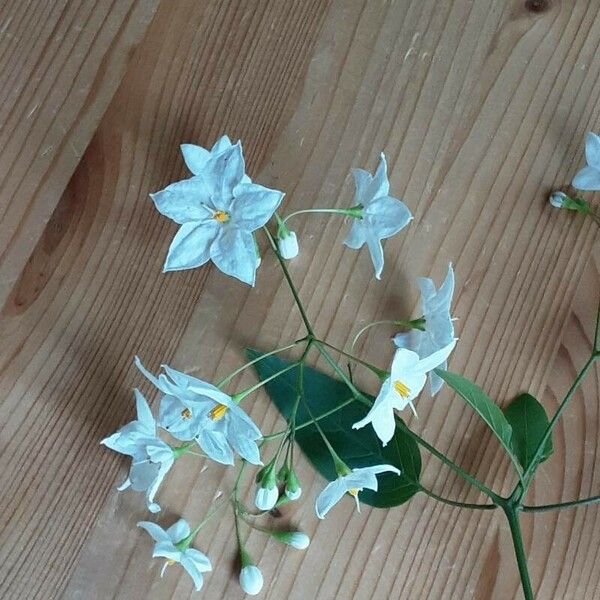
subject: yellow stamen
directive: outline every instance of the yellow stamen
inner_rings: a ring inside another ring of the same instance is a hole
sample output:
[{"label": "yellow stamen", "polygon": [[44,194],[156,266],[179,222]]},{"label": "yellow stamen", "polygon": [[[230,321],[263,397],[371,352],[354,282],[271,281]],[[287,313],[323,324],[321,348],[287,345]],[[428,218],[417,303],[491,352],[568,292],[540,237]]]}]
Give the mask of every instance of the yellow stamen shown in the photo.
[{"label": "yellow stamen", "polygon": [[181,413],[181,417],[185,420],[188,420],[192,418],[192,413],[190,409],[189,408],[185,408]]},{"label": "yellow stamen", "polygon": [[358,497],[358,494],[360,490],[357,488],[352,488],[354,489],[350,489],[348,492],[351,496],[356,497],[354,498]]},{"label": "yellow stamen", "polygon": [[166,562],[167,567],[168,566],[172,566],[172,565],[176,564],[177,561],[176,561],[172,559],[168,559]]},{"label": "yellow stamen", "polygon": [[410,395],[410,389],[403,383],[398,380],[394,382],[394,388],[397,393],[403,398],[405,399],[409,397]]},{"label": "yellow stamen", "polygon": [[218,421],[222,419],[226,414],[228,410],[228,407],[222,404],[218,404],[217,406],[210,411],[209,416],[213,421]]},{"label": "yellow stamen", "polygon": [[223,224],[228,222],[230,218],[230,216],[227,212],[223,211],[217,211],[213,214],[213,218],[220,223]]}]

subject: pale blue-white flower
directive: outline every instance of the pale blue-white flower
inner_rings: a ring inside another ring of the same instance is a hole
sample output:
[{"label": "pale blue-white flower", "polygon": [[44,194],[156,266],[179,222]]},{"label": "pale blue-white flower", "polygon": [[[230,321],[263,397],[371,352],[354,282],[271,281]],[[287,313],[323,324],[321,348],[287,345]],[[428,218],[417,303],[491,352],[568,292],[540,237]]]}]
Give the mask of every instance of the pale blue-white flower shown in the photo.
[{"label": "pale blue-white flower", "polygon": [[176,438],[183,441],[195,440],[206,454],[212,459],[223,464],[234,464],[234,451],[251,464],[262,464],[257,443],[262,437],[260,430],[248,415],[226,394],[213,385],[163,365],[165,372],[156,377],[145,368],[136,356],[136,364],[140,370],[164,395],[161,401],[159,425]]},{"label": "pale blue-white flower", "polygon": [[257,595],[262,589],[264,582],[262,573],[256,565],[250,564],[241,568],[239,579],[240,585],[245,593],[249,595]]},{"label": "pale blue-white flower", "polygon": [[175,458],[172,448],[157,436],[156,423],[147,402],[141,393],[136,388],[135,393],[138,418],[101,442],[113,450],[131,457],[132,461],[128,477],[117,489],[122,491],[130,487],[135,491],[146,491],[146,499],[149,510],[155,513],[160,511],[160,506],[154,502],[154,498],[164,478],[173,465]]},{"label": "pale blue-white flower", "polygon": [[302,532],[296,531],[273,531],[271,535],[280,542],[299,550],[304,550],[310,545],[310,539],[308,535]]},{"label": "pale blue-white flower", "polygon": [[329,483],[319,495],[316,500],[315,509],[318,518],[323,519],[332,507],[337,504],[347,493],[355,499],[358,511],[360,512],[360,507],[358,493],[366,488],[377,492],[378,486],[376,475],[385,472],[392,472],[400,476],[400,470],[391,465],[383,464],[367,467],[353,469],[344,475],[340,475],[337,479]]},{"label": "pale blue-white flower", "polygon": [[277,242],[280,254],[285,259],[289,260],[295,258],[299,253],[299,247],[296,232],[288,230],[284,235],[278,238]]},{"label": "pale blue-white flower", "polygon": [[[454,340],[454,329],[453,320],[450,314],[455,282],[452,266],[449,265],[446,278],[441,287],[437,291],[433,280],[426,278],[419,278],[419,284],[421,295],[422,314],[425,319],[425,331],[414,329],[406,333],[397,334],[394,338],[394,342],[398,348],[407,348],[417,353],[420,358],[424,358],[445,347]],[[443,380],[433,372],[429,372],[429,377],[432,397],[440,390],[443,384]],[[445,360],[440,366],[444,370],[448,367]]]},{"label": "pale blue-white flower", "polygon": [[573,187],[581,190],[590,191],[600,191],[600,136],[594,133],[590,132],[586,135],[585,151],[587,166],[580,170],[576,175],[572,183]]},{"label": "pale blue-white flower", "polygon": [[167,559],[161,571],[161,578],[167,567],[177,563],[181,564],[192,578],[196,591],[201,590],[203,583],[203,574],[212,570],[211,562],[205,554],[198,550],[190,547],[192,540],[190,525],[183,519],[181,519],[166,530],[152,522],[139,522],[138,526],[144,529],[156,542],[152,557],[162,557]]},{"label": "pale blue-white flower", "polygon": [[354,202],[358,213],[362,218],[354,218],[351,229],[344,242],[349,247],[353,249],[360,249],[366,242],[374,265],[376,278],[380,279],[384,264],[384,258],[382,240],[393,236],[407,225],[413,217],[407,206],[399,200],[389,195],[389,182],[387,174],[387,166],[385,157],[382,152],[380,163],[374,176],[362,169],[353,169],[356,189]]},{"label": "pale blue-white flower", "polygon": [[245,172],[245,166],[241,143],[233,144],[226,137],[220,139],[210,152],[198,146],[184,145],[182,149],[186,163],[192,172],[194,177],[172,184],[151,196],[159,212],[181,225],[170,247],[164,268],[165,272],[196,268],[211,260],[224,273],[254,286],[258,260],[253,232],[265,225],[279,205],[284,194],[251,182]]},{"label": "pale blue-white flower", "polygon": [[409,406],[415,411],[413,401],[419,394],[426,383],[427,373],[443,364],[447,359],[456,344],[455,339],[445,347],[422,359],[413,351],[403,348],[397,348],[392,364],[390,376],[385,380],[373,405],[365,417],[353,425],[354,429],[361,428],[371,423],[377,435],[384,446],[392,439],[395,431],[394,409],[401,410]]}]

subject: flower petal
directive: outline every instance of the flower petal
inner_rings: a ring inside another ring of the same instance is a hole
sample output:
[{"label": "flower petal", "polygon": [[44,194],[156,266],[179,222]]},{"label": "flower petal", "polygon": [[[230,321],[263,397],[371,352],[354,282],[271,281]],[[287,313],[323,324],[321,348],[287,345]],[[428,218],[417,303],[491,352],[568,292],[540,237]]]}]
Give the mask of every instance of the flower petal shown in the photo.
[{"label": "flower petal", "polygon": [[216,220],[212,219],[201,223],[195,222],[187,223],[183,224],[175,236],[170,246],[163,270],[165,272],[182,270],[196,268],[206,263],[210,258],[210,249],[218,233],[220,225]]},{"label": "flower petal", "polygon": [[366,241],[365,230],[363,223],[360,220],[353,218],[353,222],[350,230],[344,241],[345,245],[352,249],[358,250],[363,246]]},{"label": "flower petal", "polygon": [[199,433],[196,439],[202,449],[211,459],[223,464],[230,465],[234,465],[234,456],[225,436],[222,432],[213,430],[203,429]]},{"label": "flower petal", "polygon": [[363,427],[370,423],[373,427],[376,434],[384,447],[391,440],[395,432],[395,421],[393,405],[390,400],[391,388],[391,379],[388,378],[383,384],[379,393],[373,405],[365,417],[361,420],[353,424],[353,429],[358,429]]},{"label": "flower petal", "polygon": [[180,148],[182,152],[184,160],[189,170],[195,175],[200,174],[206,166],[206,164],[210,157],[211,153],[203,147],[192,144],[181,144]]},{"label": "flower petal", "polygon": [[371,257],[375,270],[375,275],[377,279],[381,279],[381,275],[384,265],[384,259],[383,248],[380,240],[370,232],[367,232],[366,237],[366,241]]},{"label": "flower petal", "polygon": [[365,219],[368,223],[369,228],[373,230],[379,239],[386,239],[393,236],[405,227],[413,218],[412,214],[406,205],[399,200],[390,196],[383,196],[377,198],[371,202],[365,212]]},{"label": "flower petal", "polygon": [[251,232],[265,225],[271,217],[280,204],[284,196],[282,192],[270,189],[257,184],[241,184],[234,190],[235,198],[231,206],[232,218],[237,226]]},{"label": "flower petal", "polygon": [[254,287],[256,267],[256,252],[253,235],[249,232],[243,231],[232,225],[224,227],[210,248],[210,256],[217,268],[227,275],[234,277]]},{"label": "flower petal", "polygon": [[155,541],[160,542],[170,542],[170,538],[167,532],[161,527],[157,524],[152,522],[147,521],[137,522],[137,526],[145,530]]},{"label": "flower petal", "polygon": [[191,533],[191,529],[188,523],[185,519],[181,519],[167,529],[166,532],[173,544],[177,544],[185,538]]},{"label": "flower petal", "polygon": [[136,408],[138,420],[140,423],[147,427],[149,431],[155,430],[155,421],[147,400],[145,398],[137,388],[134,389],[134,393],[136,401]]},{"label": "flower petal", "polygon": [[596,191],[600,190],[600,168],[588,166],[580,170],[576,175],[572,183],[573,187],[585,191]]},{"label": "flower petal", "polygon": [[210,559],[202,552],[194,548],[190,548],[185,551],[185,556],[192,561],[200,572],[208,572],[212,571],[212,565]]},{"label": "flower petal", "polygon": [[372,175],[368,172],[362,169],[355,168],[351,170],[354,178],[355,186],[355,197],[354,201],[355,205],[359,205],[363,202],[369,185],[373,179]]},{"label": "flower petal", "polygon": [[456,338],[454,340],[441,349],[426,357],[420,360],[415,369],[425,373],[426,373],[439,366],[446,361],[456,344]]},{"label": "flower petal", "polygon": [[600,170],[600,136],[592,132],[588,132],[586,135],[585,150],[586,158],[588,165],[595,168]]},{"label": "flower petal", "polygon": [[162,191],[150,194],[157,210],[180,225],[185,223],[202,221],[211,218],[211,210],[205,206],[211,204],[212,189],[207,183],[206,178],[197,176],[171,184]]},{"label": "flower petal", "polygon": [[326,515],[333,506],[339,502],[346,492],[346,488],[340,478],[334,481],[329,483],[319,495],[316,500],[315,507],[315,511],[319,519],[324,519]]},{"label": "flower petal", "polygon": [[381,153],[380,157],[380,161],[376,171],[365,193],[369,205],[371,200],[378,198],[382,196],[387,196],[389,192],[389,182],[387,174],[387,162],[384,153]]},{"label": "flower petal", "polygon": [[181,553],[173,544],[170,540],[168,541],[161,541],[156,544],[154,548],[152,556],[155,557],[163,557],[176,562],[180,562],[181,557]]},{"label": "flower petal", "polygon": [[187,553],[184,553],[180,561],[181,564],[186,571],[191,577],[194,583],[195,590],[198,591],[202,589],[203,583],[203,577],[202,573],[198,568],[194,562],[187,556]]}]

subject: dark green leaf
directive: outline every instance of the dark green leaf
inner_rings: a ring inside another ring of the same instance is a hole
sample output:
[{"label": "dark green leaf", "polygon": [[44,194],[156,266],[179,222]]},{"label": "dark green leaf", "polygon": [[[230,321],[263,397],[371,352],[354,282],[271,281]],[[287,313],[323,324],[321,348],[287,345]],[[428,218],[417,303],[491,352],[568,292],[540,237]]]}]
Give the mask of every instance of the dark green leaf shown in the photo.
[{"label": "dark green leaf", "polygon": [[485,393],[479,386],[467,379],[459,375],[438,368],[433,371],[439,376],[471,406],[476,411],[492,430],[515,464],[518,470],[519,469],[516,457],[511,443],[512,429],[510,424],[502,411]]},{"label": "dark green leaf", "polygon": [[[385,473],[378,476],[379,488],[377,492],[365,490],[360,494],[360,501],[375,507],[386,508],[403,504],[420,490],[419,480],[421,469],[421,459],[418,447],[412,438],[397,428],[394,437],[384,448],[370,426],[357,430],[352,430],[352,425],[364,417],[369,408],[354,402],[318,422],[334,449],[348,466],[354,468],[386,463],[401,469],[401,476]],[[313,415],[317,417],[335,408],[352,396],[344,383],[309,367],[304,366],[304,397]],[[296,431],[296,441],[316,470],[329,480],[336,479],[336,474],[332,459],[316,427],[312,424]],[[297,396],[298,368],[289,371],[265,385],[267,393],[285,418],[289,419]],[[275,356],[269,356],[254,364],[258,375],[263,380],[291,364]],[[296,420],[297,426],[312,420],[304,403],[300,402]],[[262,354],[258,351],[248,349],[247,354],[251,361]]]},{"label": "dark green leaf", "polygon": [[[504,411],[505,416],[513,429],[512,442],[513,450],[524,470],[528,468],[539,444],[549,423],[547,415],[542,405],[530,394],[524,393],[515,398]],[[538,462],[543,462],[553,454],[553,446],[551,436],[544,446],[543,452]]]}]

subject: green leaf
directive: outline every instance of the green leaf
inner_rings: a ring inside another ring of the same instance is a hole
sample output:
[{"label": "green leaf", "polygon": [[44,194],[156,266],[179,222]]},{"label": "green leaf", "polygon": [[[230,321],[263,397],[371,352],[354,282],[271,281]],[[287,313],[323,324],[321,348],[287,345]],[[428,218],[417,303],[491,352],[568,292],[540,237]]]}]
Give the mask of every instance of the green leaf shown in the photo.
[{"label": "green leaf", "polygon": [[502,411],[485,393],[479,386],[467,379],[459,375],[438,368],[433,371],[440,377],[455,391],[477,412],[490,428],[496,436],[508,454],[520,473],[520,464],[514,453],[511,440],[512,436],[512,427]]},{"label": "green leaf", "polygon": [[[378,476],[379,488],[377,492],[366,490],[360,493],[360,501],[378,508],[387,508],[405,503],[420,490],[419,480],[421,469],[421,459],[418,447],[414,440],[397,427],[394,437],[384,448],[371,427],[353,430],[352,425],[364,417],[368,408],[357,402],[353,402],[342,409],[318,421],[331,444],[342,460],[351,468],[363,467],[378,464],[390,464],[400,469],[401,476],[386,472]],[[304,399],[315,419],[335,408],[352,397],[350,392],[344,383],[305,365],[304,370]],[[314,424],[296,430],[296,441],[316,470],[330,481],[337,477],[331,456]],[[283,416],[289,420],[297,395],[299,368],[295,368],[266,384],[265,389]],[[276,356],[268,356],[254,365],[261,381],[291,364]],[[302,400],[299,405],[296,420],[297,426],[313,420]],[[247,354],[251,361],[263,353],[248,348]],[[374,397],[365,394],[372,402]]]},{"label": "green leaf", "polygon": [[[549,424],[548,418],[544,408],[533,396],[527,393],[523,393],[515,398],[504,411],[504,415],[512,427],[513,432],[512,439],[513,450],[524,470],[528,468]],[[554,451],[551,436],[546,442],[538,464],[549,458]]]}]

